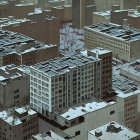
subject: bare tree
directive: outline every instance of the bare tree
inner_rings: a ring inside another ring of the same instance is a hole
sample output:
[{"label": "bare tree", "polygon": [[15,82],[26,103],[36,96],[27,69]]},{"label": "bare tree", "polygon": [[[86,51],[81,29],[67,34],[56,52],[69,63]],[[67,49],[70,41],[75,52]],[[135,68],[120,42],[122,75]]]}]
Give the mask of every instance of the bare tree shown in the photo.
[{"label": "bare tree", "polygon": [[61,46],[60,44],[61,49],[63,49],[66,54],[66,52],[69,53],[75,52],[75,50],[81,47],[79,43],[78,45],[78,41],[79,41],[77,37],[77,35],[80,35],[79,30],[80,29],[73,28],[69,26],[71,25],[67,24],[63,24],[62,29],[60,31],[61,36],[60,37],[61,41],[60,42]]}]

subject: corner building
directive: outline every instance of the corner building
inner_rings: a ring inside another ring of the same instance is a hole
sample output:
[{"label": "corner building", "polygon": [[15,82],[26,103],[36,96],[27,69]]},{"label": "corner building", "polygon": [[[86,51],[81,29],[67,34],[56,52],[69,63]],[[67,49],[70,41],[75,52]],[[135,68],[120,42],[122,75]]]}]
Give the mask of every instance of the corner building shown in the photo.
[{"label": "corner building", "polygon": [[69,107],[75,104],[83,101],[86,99],[94,97],[101,98],[101,60],[93,57],[87,57],[80,54],[79,54],[72,55],[74,56],[53,59],[49,61],[39,63],[30,67],[31,71],[30,79],[30,103],[33,109],[50,118],[51,117],[50,113],[53,112],[58,109],[61,109]]}]

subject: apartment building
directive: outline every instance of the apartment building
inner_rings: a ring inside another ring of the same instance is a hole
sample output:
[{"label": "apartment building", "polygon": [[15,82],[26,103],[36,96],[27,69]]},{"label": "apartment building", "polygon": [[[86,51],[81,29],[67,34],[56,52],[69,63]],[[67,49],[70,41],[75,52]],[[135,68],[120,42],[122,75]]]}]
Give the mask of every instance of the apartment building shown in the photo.
[{"label": "apartment building", "polygon": [[0,39],[0,66],[2,66],[10,64],[21,65],[19,64],[28,65],[32,65],[39,62],[48,60],[54,58],[58,56],[58,46],[53,44],[51,45],[47,45],[41,42],[35,40],[31,38],[24,35],[20,34],[16,32],[5,31],[1,30],[0,33],[1,38]]},{"label": "apartment building", "polygon": [[0,104],[2,108],[11,107],[15,105],[24,104],[29,104],[30,86],[30,81],[28,69],[26,66],[20,66],[18,67],[12,64],[6,66],[0,67]]},{"label": "apartment building", "polygon": [[0,18],[7,18],[9,16],[14,16],[14,17],[19,19],[24,18],[25,18],[29,15],[27,14],[34,11],[34,4],[28,3],[26,3],[20,4],[19,1],[15,0],[11,0],[13,1],[4,1],[0,2],[0,9],[1,13],[0,16],[1,14]]},{"label": "apartment building", "polygon": [[135,81],[137,84],[140,84],[140,59],[138,59],[129,63],[124,64],[122,68],[120,70],[120,74],[128,79]]},{"label": "apartment building", "polygon": [[14,15],[11,15],[18,19],[25,18],[29,15],[27,14],[30,13],[34,11],[34,4],[29,3],[26,3],[22,4],[15,4],[13,8],[14,8]]},{"label": "apartment building", "polygon": [[128,10],[113,10],[115,11],[111,11],[111,22],[117,24],[124,25],[124,19],[127,19],[128,14]]},{"label": "apartment building", "polygon": [[102,90],[102,94],[101,99],[108,99],[112,97],[113,96],[114,96],[112,92],[112,52],[104,49],[102,48],[97,48],[95,49],[89,50],[87,51],[87,55],[90,56],[96,57],[97,53],[98,55],[98,56],[102,61],[102,80],[101,84]]},{"label": "apartment building", "polygon": [[38,119],[37,112],[34,111],[28,107],[22,107],[20,108],[10,108],[1,112],[0,113],[0,139],[3,140],[22,140],[26,140],[30,139],[33,134],[37,134],[39,130],[38,129]]},{"label": "apartment building", "polygon": [[43,12],[42,14],[42,10],[40,13],[36,14],[37,11],[33,12],[35,13],[29,13],[28,17],[29,19],[24,18],[22,19],[15,19],[12,17],[4,18],[0,18],[0,23],[1,23],[0,27],[2,30],[6,30],[15,32],[19,32],[20,33],[28,36],[36,40],[43,42],[47,44],[58,44],[59,46],[60,40],[60,19],[52,16],[47,16],[47,12]]},{"label": "apartment building", "polygon": [[93,97],[101,98],[101,60],[97,58],[98,59],[91,57],[87,57],[80,54],[76,54],[71,56],[53,59],[49,61],[39,63],[30,67],[31,71],[30,80],[30,103],[32,107],[33,108],[37,111],[51,119],[51,112],[53,112],[58,109],[62,109],[68,107],[69,107],[86,99]]},{"label": "apartment building", "polygon": [[140,39],[139,30],[134,28],[129,28],[129,26],[124,26],[116,24],[110,23],[100,23],[102,24],[97,24],[89,26],[86,26],[84,29],[85,43],[85,47],[88,49],[96,48],[97,47],[102,46],[102,48],[113,51],[112,52],[114,57],[117,58],[118,58],[124,61],[131,61],[136,59],[140,57],[140,48],[139,50]]},{"label": "apartment building", "polygon": [[140,111],[139,106],[140,102],[139,99],[140,95],[140,91],[138,90],[130,92],[117,91],[117,93],[119,93],[116,98],[117,103],[118,101],[118,106],[119,110],[118,111],[118,115],[119,123],[120,123],[124,125],[134,131],[138,131],[138,120],[139,122],[138,114]]},{"label": "apartment building", "polygon": [[96,24],[106,22],[110,22],[111,20],[111,18],[110,11],[104,11],[100,12],[93,12],[92,17],[92,24]]},{"label": "apartment building", "polygon": [[113,121],[114,122],[111,122],[107,124],[101,126],[95,129],[91,130],[88,131],[88,140],[107,140],[109,137],[109,140],[125,140],[123,139],[130,140],[138,140],[140,139],[140,135],[137,133],[133,132],[133,131],[118,123]]}]

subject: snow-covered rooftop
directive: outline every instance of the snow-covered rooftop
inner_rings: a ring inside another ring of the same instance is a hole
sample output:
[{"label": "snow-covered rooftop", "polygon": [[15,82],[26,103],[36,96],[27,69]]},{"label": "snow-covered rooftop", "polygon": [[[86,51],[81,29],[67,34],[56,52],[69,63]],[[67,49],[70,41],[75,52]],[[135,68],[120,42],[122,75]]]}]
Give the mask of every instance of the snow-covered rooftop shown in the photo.
[{"label": "snow-covered rooftop", "polygon": [[122,68],[121,69],[121,70],[125,70],[126,72],[131,73],[135,75],[140,78],[140,59],[138,59],[129,63],[124,64]]},{"label": "snow-covered rooftop", "polygon": [[138,90],[136,89],[140,89],[140,86],[135,82],[124,77],[120,75],[120,69],[124,67],[122,66],[124,65],[120,64],[116,66],[113,66],[113,75],[112,84],[113,82],[112,86],[113,84],[113,90],[114,88],[117,92],[122,93],[122,92],[124,93],[128,93]]},{"label": "snow-covered rooftop", "polygon": [[[112,140],[129,140],[138,136],[140,135],[138,134],[134,132],[133,132],[127,128],[123,126],[122,126],[116,122],[112,122],[110,123],[109,123],[93,130],[90,130],[89,133],[94,137],[95,137],[100,140],[109,140],[107,139]],[[97,137],[95,133],[97,133],[97,136],[98,134],[99,133],[100,133],[99,136],[98,135]],[[93,139],[89,139],[87,140],[91,140]]]},{"label": "snow-covered rooftop", "polygon": [[86,103],[86,104],[75,107],[69,109],[65,112],[60,115],[62,117],[68,120],[71,120],[80,116],[82,116],[90,112],[93,112],[102,108],[106,107],[106,106],[115,104],[117,102],[113,102],[113,101],[108,103],[106,102],[96,102]]},{"label": "snow-covered rooftop", "polygon": [[140,90],[135,90],[137,91],[128,92],[130,93],[125,93],[120,91],[116,91],[118,95],[117,96],[121,98],[126,98],[131,96],[134,95],[140,94]]},{"label": "snow-covered rooftop", "polygon": [[29,70],[27,66],[19,66],[17,67],[16,65],[12,64],[10,65],[8,65],[0,67],[0,84],[3,84],[4,85],[9,81],[17,78],[20,77],[24,76],[24,73],[29,74]]},{"label": "snow-covered rooftop", "polygon": [[94,24],[96,25],[85,26],[85,30],[89,30],[95,32],[97,32],[101,34],[115,38],[119,40],[122,40],[127,42],[131,42],[135,41],[140,40],[140,30],[138,29],[133,28],[129,28],[129,26],[128,25],[124,26],[122,25],[116,24],[109,22],[104,22],[106,23]]},{"label": "snow-covered rooftop", "polygon": [[22,107],[20,108],[12,108],[5,110],[1,112],[0,113],[0,118],[6,122],[10,125],[15,126],[21,124],[22,124],[22,122],[19,117],[15,114],[15,111],[20,114],[27,112],[28,112],[27,116],[30,116],[38,113],[36,112],[29,108],[29,109],[24,108],[26,107]]}]

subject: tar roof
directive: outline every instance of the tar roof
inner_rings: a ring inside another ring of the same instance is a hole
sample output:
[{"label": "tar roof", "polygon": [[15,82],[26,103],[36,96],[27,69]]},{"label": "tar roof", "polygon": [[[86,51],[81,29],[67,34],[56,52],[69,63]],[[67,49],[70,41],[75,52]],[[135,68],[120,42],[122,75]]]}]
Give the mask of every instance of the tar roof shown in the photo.
[{"label": "tar roof", "polygon": [[70,71],[70,69],[72,69],[76,67],[85,65],[86,64],[92,63],[96,61],[99,61],[99,59],[97,59],[91,56],[89,57],[84,56],[80,54],[76,54],[68,57],[67,56],[62,58],[57,58],[44,62],[39,63],[32,66],[31,67],[31,68],[36,69],[39,71],[44,73],[48,75],[48,76],[52,76],[59,75],[66,73]]},{"label": "tar roof", "polygon": [[102,33],[102,34],[106,34],[106,35],[110,36],[123,40],[130,42],[131,41],[140,40],[140,30],[138,29],[132,28],[128,26],[125,25],[125,26],[120,25],[111,23],[102,23],[98,24],[87,26],[84,28],[91,30]]}]

